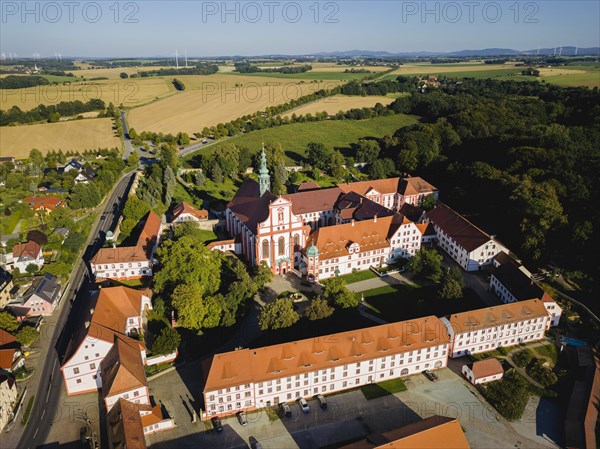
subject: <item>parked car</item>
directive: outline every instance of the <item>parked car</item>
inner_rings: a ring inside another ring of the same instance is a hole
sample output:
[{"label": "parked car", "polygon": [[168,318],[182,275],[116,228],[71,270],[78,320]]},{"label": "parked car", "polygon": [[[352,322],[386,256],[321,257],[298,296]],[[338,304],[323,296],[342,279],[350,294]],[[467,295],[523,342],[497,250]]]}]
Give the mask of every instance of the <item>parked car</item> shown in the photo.
[{"label": "parked car", "polygon": [[300,405],[303,412],[304,413],[309,413],[310,410],[307,401],[303,398],[299,398],[298,401],[299,405]]},{"label": "parked car", "polygon": [[319,404],[320,408],[324,410],[327,409],[327,403],[324,396],[321,394],[317,395],[317,397]]},{"label": "parked car", "polygon": [[246,426],[248,424],[246,412],[244,411],[242,411],[238,413],[237,416],[239,422],[242,426]]},{"label": "parked car", "polygon": [[438,380],[438,376],[434,373],[428,370],[424,370],[423,373],[430,381],[434,382]]},{"label": "parked car", "polygon": [[204,144],[208,143],[208,140],[206,139],[202,139],[201,143]]},{"label": "parked car", "polygon": [[216,417],[212,417],[211,420],[213,427],[217,432],[221,432],[223,429],[221,420],[219,417],[215,416]]},{"label": "parked car", "polygon": [[252,438],[250,442],[251,448],[252,449],[262,449],[262,447],[261,443],[254,439],[253,441]]},{"label": "parked car", "polygon": [[290,408],[288,404],[286,403],[281,403],[280,406],[280,408],[283,414],[286,418],[290,418],[292,417],[292,413]]}]

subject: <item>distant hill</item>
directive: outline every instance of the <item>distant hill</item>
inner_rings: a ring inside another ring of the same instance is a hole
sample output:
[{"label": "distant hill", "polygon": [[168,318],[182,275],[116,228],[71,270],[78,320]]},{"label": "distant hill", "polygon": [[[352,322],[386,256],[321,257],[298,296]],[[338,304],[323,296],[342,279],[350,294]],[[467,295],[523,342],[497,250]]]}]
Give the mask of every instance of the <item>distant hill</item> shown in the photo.
[{"label": "distant hill", "polygon": [[564,46],[565,47],[547,48],[543,48],[523,51],[507,48],[493,48],[469,50],[469,49],[451,52],[429,52],[425,51],[399,52],[394,53],[386,51],[358,50],[343,51],[321,52],[305,55],[302,56],[323,57],[378,57],[382,58],[391,57],[481,57],[508,56],[531,55],[541,54],[539,55],[586,56],[600,56],[600,47],[580,48],[573,46]]}]

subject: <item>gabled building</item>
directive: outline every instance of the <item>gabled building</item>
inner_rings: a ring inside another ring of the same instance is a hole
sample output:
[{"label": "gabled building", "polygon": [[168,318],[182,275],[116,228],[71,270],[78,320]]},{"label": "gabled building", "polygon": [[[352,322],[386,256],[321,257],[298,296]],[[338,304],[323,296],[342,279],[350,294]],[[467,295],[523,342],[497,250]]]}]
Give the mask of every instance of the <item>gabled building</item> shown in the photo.
[{"label": "gabled building", "polygon": [[0,310],[4,309],[7,304],[11,301],[12,297],[12,290],[14,286],[12,281],[13,277],[9,272],[2,268],[0,268]]},{"label": "gabled building", "polygon": [[499,380],[503,377],[504,371],[501,363],[495,358],[488,358],[488,359],[476,361],[472,363],[463,365],[462,369],[462,373],[466,379],[474,385],[485,383],[492,381]]},{"label": "gabled building", "polygon": [[115,339],[137,350],[145,365],[146,361],[146,350],[144,342],[138,339],[143,331],[143,324],[144,316],[151,308],[150,290],[143,291],[122,287],[103,288],[92,297],[88,315],[84,318],[67,351],[66,361],[61,368],[63,375],[68,395],[90,392],[102,388],[101,363],[107,355],[115,343]]},{"label": "gabled building", "polygon": [[78,175],[74,178],[74,181],[77,185],[77,183],[88,184],[88,183],[93,181],[97,175],[96,171],[90,167],[85,167],[80,170]]},{"label": "gabled building", "polygon": [[552,297],[547,293],[534,281],[530,272],[518,262],[505,253],[501,253],[494,259],[494,266],[496,267],[492,272],[490,279],[490,289],[505,303],[511,303],[535,298],[541,300],[546,308],[551,318],[551,326],[558,326],[562,313],[562,309]]},{"label": "gabled building", "polygon": [[82,169],[83,167],[81,163],[74,159],[73,159],[67,163],[60,171],[61,172],[69,172],[73,170],[74,170],[79,173]]},{"label": "gabled building", "polygon": [[37,212],[48,213],[53,211],[59,208],[66,206],[65,201],[61,198],[53,196],[42,196],[38,197],[27,197],[23,199],[23,202],[29,206],[29,208]]},{"label": "gabled building", "polygon": [[16,382],[13,376],[0,372],[0,432],[3,431],[7,424],[14,419],[14,411],[17,405],[17,398],[18,396]]},{"label": "gabled building", "polygon": [[476,271],[492,264],[495,256],[503,251],[508,253],[508,249],[492,236],[483,231],[446,205],[440,202],[433,209],[426,213],[426,220],[432,224],[435,230],[437,244],[466,271]]},{"label": "gabled building", "polygon": [[124,399],[119,399],[115,405],[108,413],[106,421],[107,427],[108,447],[112,449],[146,449],[147,447],[145,440],[139,405],[128,401]]},{"label": "gabled building", "polygon": [[59,301],[61,292],[61,284],[57,278],[49,274],[45,274],[43,277],[38,277],[33,281],[32,285],[24,295],[16,301],[12,302],[8,306],[13,313],[21,320],[31,316],[48,316],[52,314],[56,307]]},{"label": "gabled building", "polygon": [[0,370],[11,372],[19,368],[24,365],[24,359],[22,355],[21,346],[13,335],[0,328]]},{"label": "gabled building", "polygon": [[449,342],[447,333],[441,321],[435,315],[407,321],[399,322],[253,349],[243,349],[214,355],[205,369],[204,398],[206,416],[233,414],[241,410],[250,410],[274,405],[319,394],[327,394],[418,373],[426,369],[438,369],[446,366]]},{"label": "gabled building", "polygon": [[119,280],[134,279],[148,276],[152,276],[152,270],[154,262],[154,254],[159,242],[160,236],[162,232],[162,223],[160,217],[151,210],[147,215],[145,223],[135,246],[100,248],[90,261],[90,270],[97,280],[112,279]]},{"label": "gabled building", "polygon": [[208,220],[208,210],[200,210],[195,208],[186,202],[181,202],[174,207],[172,213],[173,218],[172,223],[176,224],[186,222],[199,222]]},{"label": "gabled building", "polygon": [[455,314],[440,319],[446,327],[450,341],[450,357],[454,358],[493,350],[499,347],[508,347],[524,343],[528,343],[543,339],[546,331],[550,325],[550,317],[542,301],[535,299],[473,310]]},{"label": "gabled building", "polygon": [[303,256],[308,278],[312,280],[321,280],[375,267],[384,266],[401,258],[408,258],[415,254],[421,247],[421,235],[416,225],[399,214],[380,218],[376,216],[371,220],[355,221],[345,224],[321,228],[310,235]]},{"label": "gabled building", "polygon": [[26,242],[28,243],[18,244],[13,247],[11,252],[2,255],[1,259],[4,269],[10,271],[17,269],[22,273],[25,273],[27,266],[31,264],[36,265],[40,270],[45,261],[42,251],[42,247],[37,242],[31,241]]}]

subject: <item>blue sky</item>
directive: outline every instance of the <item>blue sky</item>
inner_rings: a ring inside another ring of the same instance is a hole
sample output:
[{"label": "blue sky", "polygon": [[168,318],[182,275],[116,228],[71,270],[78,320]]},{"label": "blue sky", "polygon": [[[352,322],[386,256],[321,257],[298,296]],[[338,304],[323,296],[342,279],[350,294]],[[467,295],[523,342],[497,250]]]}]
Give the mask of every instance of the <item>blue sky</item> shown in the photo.
[{"label": "blue sky", "polygon": [[2,1],[2,21],[0,25],[0,45],[2,52],[28,56],[37,51],[44,57],[59,52],[63,55],[96,57],[165,56],[187,49],[188,56],[283,54],[299,54],[333,50],[448,51],[497,47],[525,50],[539,47],[555,47],[571,45],[582,47],[600,46],[600,1],[551,1],[524,2],[504,1],[445,2],[397,1],[300,1],[296,2],[280,1],[233,2],[157,1],[121,2],[116,9],[112,0],[104,2],[75,1],[71,9],[62,2],[25,2],[26,12],[21,1]]}]

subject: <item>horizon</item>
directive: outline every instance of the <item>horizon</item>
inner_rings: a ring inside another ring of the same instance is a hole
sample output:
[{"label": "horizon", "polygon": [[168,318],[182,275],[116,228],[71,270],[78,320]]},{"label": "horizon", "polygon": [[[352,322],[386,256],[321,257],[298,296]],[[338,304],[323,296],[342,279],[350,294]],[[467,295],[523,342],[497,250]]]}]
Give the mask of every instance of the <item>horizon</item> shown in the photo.
[{"label": "horizon", "polygon": [[113,58],[154,58],[173,57],[176,50],[183,52],[187,48],[188,58],[241,57],[280,55],[298,56],[325,53],[353,51],[404,53],[448,53],[476,48],[481,49],[497,48],[527,51],[538,48],[576,47],[581,48],[600,47],[600,26],[596,18],[600,15],[600,3],[587,1],[519,2],[508,4],[497,2],[387,2],[383,1],[301,2],[187,2],[178,1],[169,3],[149,2],[119,2],[113,3],[77,2],[70,3],[42,2],[2,2],[1,51],[29,58],[35,52],[43,58],[51,58],[58,52],[64,57]]}]

